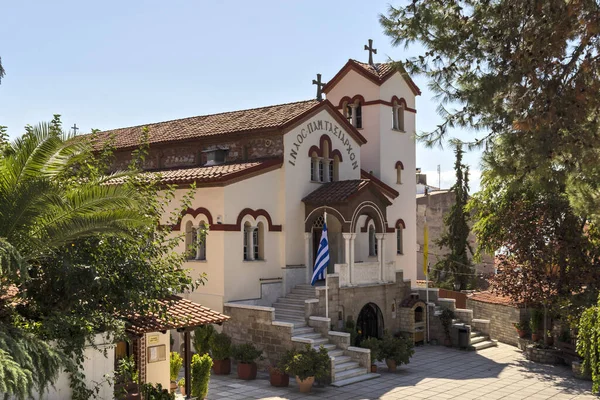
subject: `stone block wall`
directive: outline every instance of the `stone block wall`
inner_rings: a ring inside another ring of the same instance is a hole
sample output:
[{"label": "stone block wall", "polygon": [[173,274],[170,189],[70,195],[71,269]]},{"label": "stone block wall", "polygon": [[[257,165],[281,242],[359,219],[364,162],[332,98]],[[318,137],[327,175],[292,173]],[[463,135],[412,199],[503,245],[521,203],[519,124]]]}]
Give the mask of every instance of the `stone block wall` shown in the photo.
[{"label": "stone block wall", "polygon": [[283,323],[273,324],[274,309],[270,307],[251,306],[226,303],[223,308],[225,314],[232,318],[223,325],[223,332],[230,336],[233,344],[241,344],[250,342],[263,351],[264,360],[258,362],[260,367],[265,368],[270,365],[275,365],[286,351],[297,347],[290,340],[292,335],[293,325]]},{"label": "stone block wall", "polygon": [[510,306],[483,302],[470,299],[467,299],[467,308],[473,309],[473,318],[478,319],[486,319],[490,320],[489,334],[492,339],[496,339],[501,342],[516,346],[518,345],[518,335],[513,324],[527,318],[527,313],[526,309]]}]

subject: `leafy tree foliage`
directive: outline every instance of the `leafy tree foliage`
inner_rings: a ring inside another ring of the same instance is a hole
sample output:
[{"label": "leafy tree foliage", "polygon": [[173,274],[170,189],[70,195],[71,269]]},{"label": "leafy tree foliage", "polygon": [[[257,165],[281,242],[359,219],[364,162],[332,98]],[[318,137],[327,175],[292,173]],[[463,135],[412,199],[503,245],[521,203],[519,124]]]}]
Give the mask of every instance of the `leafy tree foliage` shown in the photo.
[{"label": "leafy tree foliage", "polygon": [[0,56],[0,84],[2,79],[5,75],[5,70],[2,65],[2,61]]},{"label": "leafy tree foliage", "polygon": [[438,244],[442,247],[449,249],[449,252],[436,263],[435,272],[436,281],[439,283],[443,282],[442,276],[448,275],[453,282],[458,284],[461,289],[466,289],[474,271],[470,255],[473,256],[473,250],[468,241],[470,230],[469,224],[470,214],[466,208],[469,197],[468,193],[469,189],[468,183],[469,167],[462,163],[463,151],[462,144],[458,142],[454,143],[456,157],[455,164],[456,182],[450,190],[455,194],[455,201],[449,212],[444,218],[446,230],[439,240]]},{"label": "leafy tree foliage", "polygon": [[[142,146],[134,155],[134,160],[129,171],[107,174],[112,152],[109,145],[98,150],[88,138],[74,138],[63,135],[59,119],[57,115],[51,123],[26,128],[26,134],[11,143],[6,143],[0,156],[0,346],[0,355],[6,362],[0,363],[0,392],[24,398],[42,390],[55,379],[59,370],[70,372],[73,399],[89,398],[95,394],[94,388],[85,387],[82,366],[84,347],[91,342],[98,332],[110,332],[112,338],[124,335],[124,319],[133,311],[140,313],[156,312],[165,317],[165,306],[159,306],[157,301],[172,294],[194,289],[202,280],[194,283],[181,266],[185,255],[174,252],[181,239],[160,226],[178,218],[181,209],[177,208],[171,215],[166,215],[166,207],[174,198],[174,187],[159,187],[156,178],[136,173],[147,152],[147,146]],[[181,206],[188,207],[191,193],[186,193]]]}]

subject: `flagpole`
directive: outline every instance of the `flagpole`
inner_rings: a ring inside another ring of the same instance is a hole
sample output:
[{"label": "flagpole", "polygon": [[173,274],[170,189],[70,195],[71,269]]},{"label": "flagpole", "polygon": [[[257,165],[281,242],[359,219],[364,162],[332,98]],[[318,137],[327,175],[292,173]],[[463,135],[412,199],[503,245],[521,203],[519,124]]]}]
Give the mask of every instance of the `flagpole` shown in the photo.
[{"label": "flagpole", "polygon": [[[328,306],[328,289],[327,268],[326,266],[325,273],[325,301],[326,313],[325,317],[328,318],[329,318]],[[327,215],[327,213],[325,210],[324,213],[324,222],[326,226]]]}]

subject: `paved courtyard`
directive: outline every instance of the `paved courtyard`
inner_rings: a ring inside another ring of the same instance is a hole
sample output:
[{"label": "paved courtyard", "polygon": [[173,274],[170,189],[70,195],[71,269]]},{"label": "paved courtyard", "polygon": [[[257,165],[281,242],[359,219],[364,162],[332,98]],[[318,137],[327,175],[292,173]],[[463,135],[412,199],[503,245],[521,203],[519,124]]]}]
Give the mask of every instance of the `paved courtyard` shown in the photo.
[{"label": "paved courtyard", "polygon": [[497,347],[484,350],[478,353],[450,349],[440,346],[426,346],[417,348],[410,365],[399,368],[397,373],[388,373],[384,364],[379,364],[380,378],[340,388],[329,387],[323,388],[313,388],[313,392],[309,394],[299,393],[294,380],[290,378],[290,388],[276,388],[269,385],[268,374],[261,372],[257,380],[248,382],[238,380],[234,374],[227,377],[211,376],[208,400],[243,399],[315,399],[319,398],[338,399],[487,399],[596,399],[591,393],[591,382],[578,380],[572,377],[570,369],[565,366],[552,366],[533,363],[525,359],[519,350],[511,346],[501,344]]}]

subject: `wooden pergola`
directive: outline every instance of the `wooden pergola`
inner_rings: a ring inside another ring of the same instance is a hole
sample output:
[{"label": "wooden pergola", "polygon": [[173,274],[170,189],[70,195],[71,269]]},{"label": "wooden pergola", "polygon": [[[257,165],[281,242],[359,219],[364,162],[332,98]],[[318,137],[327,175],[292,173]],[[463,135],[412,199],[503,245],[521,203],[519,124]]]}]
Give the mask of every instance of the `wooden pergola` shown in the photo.
[{"label": "wooden pergola", "polygon": [[165,307],[166,312],[166,316],[162,316],[157,313],[150,313],[143,315],[136,313],[127,317],[127,325],[126,330],[128,334],[138,337],[142,337],[145,333],[158,332],[165,333],[170,330],[176,330],[184,333],[184,366],[186,398],[191,399],[191,333],[197,326],[212,324],[221,324],[227,321],[230,317],[191,301],[174,295],[159,301],[159,305]]}]

